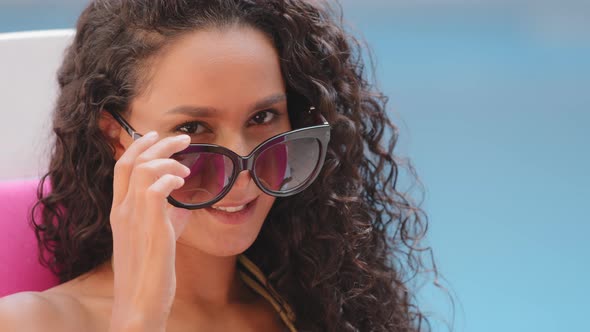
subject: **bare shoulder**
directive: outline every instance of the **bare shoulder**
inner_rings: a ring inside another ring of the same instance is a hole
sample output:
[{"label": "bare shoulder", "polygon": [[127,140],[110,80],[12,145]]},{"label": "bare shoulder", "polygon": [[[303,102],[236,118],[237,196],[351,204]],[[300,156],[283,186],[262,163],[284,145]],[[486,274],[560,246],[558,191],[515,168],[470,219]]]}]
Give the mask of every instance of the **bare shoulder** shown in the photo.
[{"label": "bare shoulder", "polygon": [[0,298],[0,331],[23,331],[27,332],[44,331],[58,331],[62,332],[75,331],[84,331],[88,332],[108,330],[112,306],[112,276],[109,276],[108,269],[110,265],[106,264],[74,279],[42,292],[23,292]]},{"label": "bare shoulder", "polygon": [[40,331],[68,331],[74,328],[72,319],[66,319],[66,314],[69,318],[72,309],[76,310],[74,305],[72,299],[59,298],[53,295],[45,294],[37,292],[22,292],[0,298],[0,331],[25,331],[29,332]]},{"label": "bare shoulder", "polygon": [[91,309],[92,305],[78,289],[85,286],[89,286],[85,282],[74,281],[59,285],[43,292],[28,292],[18,293],[0,298],[0,331],[65,331],[94,331],[96,327],[94,316]]}]

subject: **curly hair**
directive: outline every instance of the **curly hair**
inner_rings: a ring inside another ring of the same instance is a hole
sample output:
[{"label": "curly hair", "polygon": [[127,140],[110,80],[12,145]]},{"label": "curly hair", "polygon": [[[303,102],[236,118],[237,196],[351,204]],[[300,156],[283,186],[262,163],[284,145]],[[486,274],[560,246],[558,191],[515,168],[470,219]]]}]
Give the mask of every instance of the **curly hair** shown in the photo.
[{"label": "curly hair", "polygon": [[[89,4],[78,20],[75,38],[67,50],[58,77],[60,92],[53,116],[54,143],[49,168],[39,185],[37,209],[41,209],[42,217],[32,221],[39,243],[40,259],[64,282],[84,274],[112,256],[112,237],[109,220],[113,189],[114,148],[107,141],[98,125],[101,109],[124,112],[149,81],[150,62],[177,38],[198,29],[243,26],[254,27],[268,35],[279,53],[281,70],[287,86],[289,116],[292,122],[298,122],[297,104],[315,105],[332,125],[331,138],[324,167],[315,183],[301,194],[276,200],[258,237],[246,253],[268,276],[269,282],[292,306],[297,316],[297,329],[316,331],[420,331],[429,326],[427,318],[418,307],[408,282],[424,267],[418,251],[427,228],[427,215],[408,195],[398,189],[398,176],[403,162],[393,154],[399,131],[386,114],[387,99],[366,77],[361,43],[345,30],[335,10],[329,4],[308,0],[96,0]],[[44,181],[51,183],[51,193],[42,191]]]}]

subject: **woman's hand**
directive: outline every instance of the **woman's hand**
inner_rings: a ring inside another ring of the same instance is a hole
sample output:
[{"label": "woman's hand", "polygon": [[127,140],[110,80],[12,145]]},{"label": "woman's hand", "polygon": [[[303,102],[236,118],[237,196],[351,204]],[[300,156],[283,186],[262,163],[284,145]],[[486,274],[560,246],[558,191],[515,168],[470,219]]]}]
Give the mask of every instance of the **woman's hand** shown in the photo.
[{"label": "woman's hand", "polygon": [[181,187],[190,170],[179,162],[170,158],[173,153],[183,150],[190,142],[190,137],[186,135],[165,138],[159,141],[156,132],[150,132],[131,144],[116,163],[114,172],[113,201],[110,219],[113,237],[114,301],[110,328],[111,332],[137,329],[144,331],[165,331],[166,324],[175,295],[176,285],[175,264],[176,242],[188,220],[171,220],[169,214],[175,208],[167,203],[167,198],[172,191]]}]

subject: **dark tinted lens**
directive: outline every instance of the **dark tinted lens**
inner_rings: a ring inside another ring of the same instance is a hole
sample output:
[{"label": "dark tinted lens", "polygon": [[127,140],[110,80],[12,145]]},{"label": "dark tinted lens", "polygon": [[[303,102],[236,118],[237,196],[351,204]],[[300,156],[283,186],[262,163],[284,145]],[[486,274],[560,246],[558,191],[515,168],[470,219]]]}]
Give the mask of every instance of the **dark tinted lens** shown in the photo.
[{"label": "dark tinted lens", "polygon": [[287,192],[298,187],[310,178],[319,161],[320,151],[320,144],[317,139],[308,137],[291,140],[276,144],[264,150],[258,157],[254,166],[254,170],[262,185],[269,190],[277,192]]},{"label": "dark tinted lens", "polygon": [[171,193],[171,197],[180,202],[186,204],[200,204],[210,201],[220,194],[228,185],[233,171],[233,164],[230,158],[224,155],[210,152],[193,152],[189,153],[177,154],[172,157],[191,169],[191,174],[185,180],[185,184],[179,189],[175,190]]}]

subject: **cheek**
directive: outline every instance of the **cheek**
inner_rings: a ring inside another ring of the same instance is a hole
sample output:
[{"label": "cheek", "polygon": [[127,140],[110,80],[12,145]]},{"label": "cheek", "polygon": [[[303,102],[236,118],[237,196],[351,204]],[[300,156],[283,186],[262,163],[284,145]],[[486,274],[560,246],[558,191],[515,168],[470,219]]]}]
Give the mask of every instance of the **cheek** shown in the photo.
[{"label": "cheek", "polygon": [[259,213],[264,216],[262,216],[262,220],[263,222],[273,205],[276,198],[263,193],[258,198],[257,214]]}]

